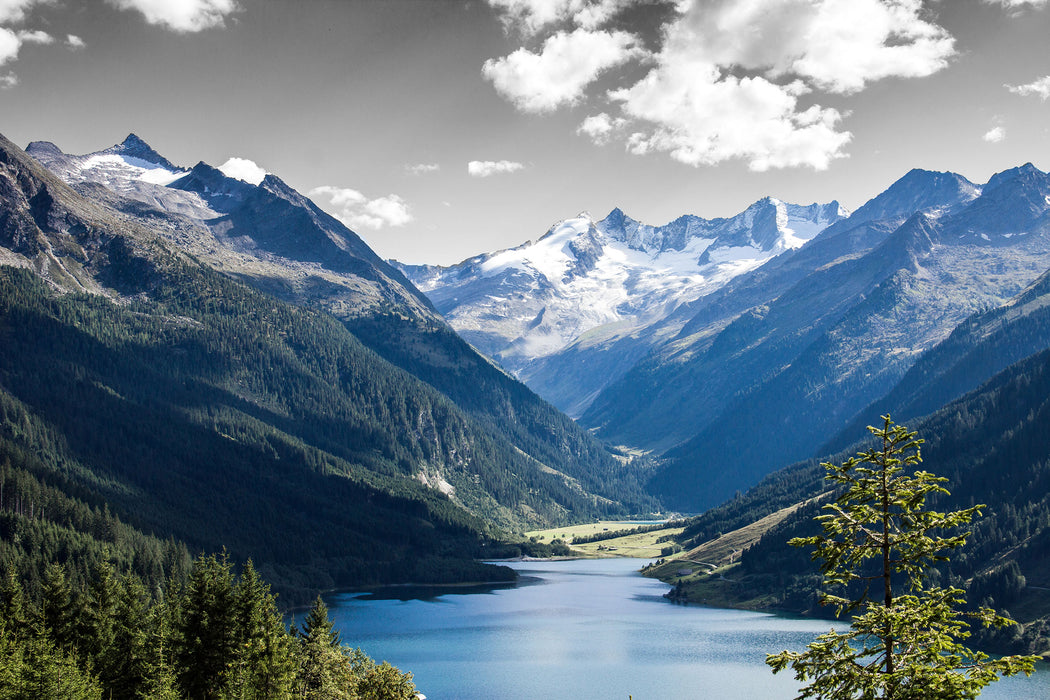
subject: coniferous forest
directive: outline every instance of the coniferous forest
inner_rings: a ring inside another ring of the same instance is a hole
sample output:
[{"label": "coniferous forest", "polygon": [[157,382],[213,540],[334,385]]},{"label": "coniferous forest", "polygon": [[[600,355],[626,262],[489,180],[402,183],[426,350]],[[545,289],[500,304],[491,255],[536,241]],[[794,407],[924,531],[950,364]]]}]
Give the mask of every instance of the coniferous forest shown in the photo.
[{"label": "coniferous forest", "polygon": [[13,571],[0,587],[0,692],[3,698],[162,698],[287,698],[415,700],[416,693],[410,676],[385,663],[376,663],[360,650],[341,644],[319,596],[300,625],[287,626],[268,587],[249,560],[237,575],[225,556],[202,556],[153,591],[135,574],[118,575],[108,562],[97,563],[86,586],[72,582],[64,565],[48,564],[36,595],[28,594]]},{"label": "coniferous forest", "polygon": [[[1019,623],[1004,628],[975,630],[972,644],[1002,653],[1044,653],[1050,645],[1050,626],[1047,622],[1050,598],[1042,587],[1026,585],[1024,572],[1043,580],[1050,555],[1050,465],[1046,453],[1046,435],[1050,433],[1050,351],[1043,351],[1008,367],[979,388],[911,425],[923,439],[921,468],[945,477],[950,495],[931,497],[932,506],[944,511],[981,505],[980,514],[964,531],[969,533],[964,544],[930,574],[937,582],[965,590],[968,603],[975,608],[982,605],[1003,611]],[[748,492],[692,520],[677,541],[687,550],[751,523],[779,509],[805,503],[742,552],[722,592],[738,604],[767,607],[808,614],[831,615],[835,611],[819,606],[820,575],[807,552],[787,546],[789,538],[814,536],[818,528],[813,519],[834,496],[823,481],[823,468],[814,460],[776,471]],[[837,463],[869,446],[863,440],[827,459]],[[678,594],[690,596],[686,588]]]}]

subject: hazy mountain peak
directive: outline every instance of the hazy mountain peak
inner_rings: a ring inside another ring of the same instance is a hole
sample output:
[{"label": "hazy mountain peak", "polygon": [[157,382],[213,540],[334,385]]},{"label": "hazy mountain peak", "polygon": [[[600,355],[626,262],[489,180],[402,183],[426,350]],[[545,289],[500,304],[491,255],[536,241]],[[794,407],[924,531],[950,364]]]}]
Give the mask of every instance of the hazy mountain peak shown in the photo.
[{"label": "hazy mountain peak", "polygon": [[1021,166],[1005,170],[995,174],[989,180],[984,189],[989,192],[1007,183],[1018,180],[1027,181],[1037,181],[1041,180],[1045,182],[1047,174],[1041,171],[1030,162]]},{"label": "hazy mountain peak", "polygon": [[849,219],[854,224],[885,219],[903,220],[918,211],[934,214],[952,210],[977,198],[981,194],[982,188],[956,173],[930,171],[916,168],[911,170],[878,195],[856,210]]}]

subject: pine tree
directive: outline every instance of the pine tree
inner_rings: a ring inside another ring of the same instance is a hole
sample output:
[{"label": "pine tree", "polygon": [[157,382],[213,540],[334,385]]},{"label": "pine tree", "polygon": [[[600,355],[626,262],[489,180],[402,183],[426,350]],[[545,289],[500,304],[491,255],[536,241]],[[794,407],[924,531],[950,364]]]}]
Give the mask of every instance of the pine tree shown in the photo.
[{"label": "pine tree", "polygon": [[113,638],[107,654],[105,667],[108,673],[101,678],[114,697],[132,698],[141,696],[145,690],[150,667],[147,632],[148,600],[144,586],[138,578],[132,575],[126,575],[121,579],[113,617]]},{"label": "pine tree", "polygon": [[305,700],[352,700],[357,697],[357,680],[354,660],[365,655],[361,654],[347,654],[340,644],[339,635],[333,628],[333,622],[329,619],[327,607],[319,595],[306,617],[299,633],[299,664],[296,682],[296,695]]},{"label": "pine tree", "polygon": [[[849,590],[864,589],[854,599],[825,593],[822,602],[851,613],[860,609],[847,632],[829,631],[810,644],[806,652],[784,652],[766,657],[775,674],[790,666],[799,682],[809,682],[798,697],[843,700],[862,698],[902,700],[956,700],[977,697],[982,688],[1002,675],[1031,674],[1036,657],[1007,657],[995,660],[965,647],[961,641],[969,636],[967,617],[985,625],[1001,626],[1011,622],[987,608],[965,613],[962,589],[927,586],[927,575],[934,563],[947,560],[946,552],[963,545],[967,534],[952,534],[978,514],[982,505],[944,514],[925,507],[928,495],[947,494],[942,478],[913,468],[921,462],[920,439],[885,415],[882,428],[868,427],[879,444],[838,466],[825,462],[826,479],[843,491],[833,503],[824,506],[826,513],[817,517],[824,532],[811,537],[792,539],[790,545],[814,547],[813,560],[819,560],[826,585]],[[879,593],[868,596],[873,584]]]},{"label": "pine tree", "polygon": [[179,673],[179,683],[189,700],[209,700],[220,697],[225,689],[226,671],[236,661],[237,645],[233,581],[230,565],[224,556],[220,559],[213,556],[199,557],[195,563],[181,599],[177,633],[176,662]]},{"label": "pine tree", "polygon": [[94,567],[84,600],[80,629],[80,650],[90,660],[104,682],[112,676],[107,664],[113,642],[113,623],[118,594],[118,588],[111,564],[103,561]]},{"label": "pine tree", "polygon": [[65,568],[61,564],[52,563],[46,566],[41,595],[42,597],[38,620],[41,627],[55,643],[58,648],[68,651],[75,646],[76,636],[73,592],[66,576]]},{"label": "pine tree", "polygon": [[292,639],[286,629],[268,585],[260,579],[250,559],[245,566],[237,585],[234,600],[238,641],[237,656],[230,674],[233,696],[246,699],[253,698],[272,700],[290,697],[295,668],[292,656]]},{"label": "pine tree", "polygon": [[22,587],[13,569],[8,571],[8,573],[0,589],[0,629],[5,629],[14,634],[24,631],[28,626],[28,621],[25,598]]}]

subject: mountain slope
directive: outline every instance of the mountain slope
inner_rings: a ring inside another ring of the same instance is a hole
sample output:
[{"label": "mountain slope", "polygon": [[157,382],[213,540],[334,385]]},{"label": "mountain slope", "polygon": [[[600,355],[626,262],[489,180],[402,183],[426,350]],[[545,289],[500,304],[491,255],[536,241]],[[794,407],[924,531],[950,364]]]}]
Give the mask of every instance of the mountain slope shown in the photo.
[{"label": "mountain slope", "polygon": [[[893,187],[904,195],[898,208],[890,197],[858,212],[863,220],[873,210],[894,213],[889,220],[836,223],[799,251],[775,260],[694,305],[695,315],[676,339],[659,349],[596,400],[581,420],[612,441],[668,449],[669,463],[651,485],[679,508],[709,508],[782,465],[811,455],[821,443],[848,423],[861,408],[890,390],[922,352],[936,345],[972,312],[1005,302],[1050,267],[1047,219],[1048,176],[1028,166],[999,175],[982,188],[968,187],[962,179],[927,173],[930,189],[947,199],[926,198],[927,212],[913,215],[898,226],[902,213],[915,202],[918,173],[914,171]],[[1008,227],[988,212],[1007,211]],[[792,430],[775,438],[790,422]]]},{"label": "mountain slope", "polygon": [[[933,506],[939,510],[961,509],[976,503],[986,504],[964,547],[954,553],[939,575],[944,582],[967,590],[968,601],[1009,610],[1024,627],[977,635],[977,642],[999,652],[1047,653],[1050,649],[1050,525],[1050,453],[1046,440],[1050,424],[1050,350],[1043,350],[1007,367],[970,392],[930,414],[905,423],[923,439],[921,468],[948,479],[949,497],[934,499]],[[807,551],[786,545],[789,538],[815,534],[819,502],[800,507],[765,534],[757,544],[739,554],[739,565],[726,575],[738,583],[734,591],[722,591],[738,604],[746,599],[784,610],[817,612],[816,597],[817,573]],[[800,504],[824,491],[823,470],[813,461],[793,465],[770,475],[745,494],[698,517],[682,534],[682,543],[687,550],[793,504]],[[862,439],[826,459],[837,464],[870,444]],[[666,569],[673,571],[677,565],[672,561]]]},{"label": "mountain slope", "polygon": [[415,315],[432,316],[432,306],[400,273],[383,261],[355,234],[275,176],[267,173],[258,183],[248,183],[201,162],[189,170],[175,167],[132,133],[122,144],[84,156],[67,155],[51,142],[33,142],[25,151],[81,192],[156,228],[158,232],[208,265],[293,302],[317,306],[341,317],[368,314],[393,306]]},{"label": "mountain slope", "polygon": [[[529,425],[473,417],[437,389],[380,357],[330,315],[280,301],[215,270],[170,243],[172,228],[152,225],[159,217],[117,212],[101,203],[118,195],[96,183],[81,183],[80,191],[99,195],[96,201],[82,196],[5,140],[0,142],[0,252],[6,265],[0,271],[0,399],[17,410],[5,413],[2,429],[15,447],[44,455],[51,469],[141,528],[213,551],[225,546],[236,559],[253,558],[269,579],[286,591],[386,580],[440,580],[494,575],[469,563],[499,535],[492,523],[514,529],[530,523],[563,522],[569,514],[626,514],[624,505],[581,487],[581,480],[604,489],[606,476],[591,467],[609,463],[611,482],[622,466],[581,431],[565,433],[566,421],[552,411],[544,435],[532,435]],[[522,387],[519,406],[544,405]],[[499,372],[485,381],[520,386]],[[577,460],[564,471],[558,461]]]},{"label": "mountain slope", "polygon": [[996,374],[1013,364],[1050,346],[1050,272],[1044,274],[1022,293],[1004,305],[975,314],[955,328],[950,336],[919,358],[892,390],[859,413],[855,420],[821,448],[822,452],[833,452],[851,443],[856,435],[877,416],[890,412],[904,421],[923,416],[975,389]]},{"label": "mountain slope", "polygon": [[[658,509],[658,504],[643,493],[639,477],[604,450],[596,440],[507,375],[495,368],[449,330],[425,297],[398,272],[381,260],[351,231],[272,175],[260,175],[257,183],[243,181],[202,163],[189,170],[172,173],[164,186],[143,179],[165,180],[151,174],[168,161],[155,157],[150,170],[141,158],[125,158],[114,165],[114,152],[124,152],[130,143],[138,154],[149,148],[133,135],[122,144],[88,156],[69,156],[50,144],[31,144],[29,151],[87,193],[110,202],[215,269],[289,302],[331,313],[377,353],[446,396],[493,436],[521,455],[568,494],[602,504],[599,509],[617,511],[621,500],[632,513]],[[417,474],[420,481],[465,495],[477,490],[476,477],[443,463],[430,461]],[[517,526],[549,518],[565,518],[565,507],[507,508],[489,503],[483,510],[505,524]],[[102,193],[95,183],[106,184]]]}]

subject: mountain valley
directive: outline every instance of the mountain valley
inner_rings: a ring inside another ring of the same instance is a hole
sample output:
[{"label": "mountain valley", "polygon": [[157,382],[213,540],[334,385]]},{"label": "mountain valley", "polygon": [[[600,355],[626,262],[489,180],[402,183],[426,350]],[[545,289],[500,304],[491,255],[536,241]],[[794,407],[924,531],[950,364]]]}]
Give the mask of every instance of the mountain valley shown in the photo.
[{"label": "mountain valley", "polygon": [[[154,583],[188,567],[189,552],[227,550],[237,559],[251,558],[288,601],[301,601],[317,588],[386,581],[447,581],[508,576],[507,571],[472,563],[478,556],[563,551],[521,538],[523,529],[608,518],[704,511],[678,540],[687,551],[755,521],[779,523],[732,562],[773,604],[803,611],[810,600],[803,565],[783,552],[786,533],[803,532],[822,488],[815,459],[849,449],[875,418],[887,412],[929,434],[931,468],[951,478],[956,499],[988,501],[990,517],[952,577],[991,598],[1006,563],[1038,587],[1046,580],[1042,379],[1050,338],[1050,177],[1028,164],[978,185],[954,174],[913,170],[851,214],[836,204],[797,206],[766,197],[729,220],[685,216],[659,228],[635,221],[617,209],[598,222],[586,214],[558,223],[537,241],[444,268],[386,263],[347,227],[269,173],[249,181],[205,164],[177,167],[132,134],[122,144],[79,157],[38,141],[24,151],[0,141],[0,329],[6,339],[0,357],[0,445],[5,461],[4,527],[27,542],[35,528],[54,527],[71,543],[82,527],[92,528],[78,577],[120,540],[127,566]],[[1024,628],[1001,647],[1040,649],[1046,606],[1025,596]],[[40,555],[18,547],[5,556],[32,577]],[[783,560],[794,578],[760,578]]]}]

